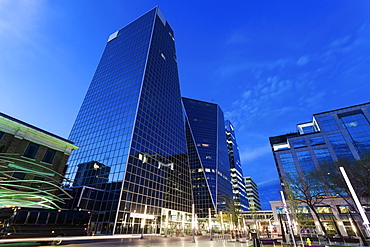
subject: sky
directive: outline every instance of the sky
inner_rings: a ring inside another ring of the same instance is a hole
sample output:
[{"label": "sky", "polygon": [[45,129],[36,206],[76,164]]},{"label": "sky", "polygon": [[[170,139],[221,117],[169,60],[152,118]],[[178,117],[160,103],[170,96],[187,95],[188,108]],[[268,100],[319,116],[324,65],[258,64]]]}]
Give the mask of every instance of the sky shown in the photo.
[{"label": "sky", "polygon": [[279,186],[278,177],[268,138],[296,131],[297,124],[311,121],[314,114],[370,101],[370,1],[318,0],[303,1],[285,0],[215,0],[211,1],[135,0],[0,0],[0,64],[1,112],[58,135],[67,139],[108,38],[113,33],[156,6],[159,6],[175,33],[181,90],[183,96],[219,104],[225,115],[234,125],[242,162],[244,176],[250,176],[258,185],[263,209],[270,209],[269,200],[279,200]]}]

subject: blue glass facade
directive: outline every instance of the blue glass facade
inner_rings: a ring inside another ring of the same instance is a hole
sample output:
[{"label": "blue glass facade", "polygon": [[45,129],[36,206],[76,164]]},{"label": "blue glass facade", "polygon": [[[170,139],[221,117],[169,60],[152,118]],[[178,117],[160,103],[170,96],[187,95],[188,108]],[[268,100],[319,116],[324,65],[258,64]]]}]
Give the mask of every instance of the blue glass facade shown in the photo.
[{"label": "blue glass facade", "polygon": [[[369,110],[370,103],[368,103],[316,114],[314,114],[312,122],[297,125],[298,132],[294,134],[282,135],[283,136],[270,137],[270,141],[281,182],[284,183],[284,177],[289,176],[297,177],[298,176],[304,176],[311,171],[320,170],[321,164],[333,162],[343,158],[349,160],[358,159],[365,152],[370,150],[370,117]],[[323,188],[329,197],[332,193],[330,190]]]},{"label": "blue glass facade", "polygon": [[186,141],[184,118],[180,92],[173,30],[158,8],[156,7],[110,36],[102,56],[69,137],[80,147],[71,157],[69,161],[68,177],[70,181],[66,183],[79,199],[70,201],[68,207],[77,207],[93,210],[92,230],[103,233],[139,233],[142,220],[146,220],[145,233],[158,233],[164,208],[167,215],[172,210],[178,212],[178,220],[190,212],[193,201]]},{"label": "blue glass facade", "polygon": [[233,194],[233,199],[236,206],[242,211],[249,211],[249,205],[247,195],[242,168],[239,152],[239,149],[237,144],[236,139],[234,128],[230,121],[226,119],[225,123],[226,137],[230,167],[230,171],[231,179]]},{"label": "blue glass facade", "polygon": [[189,161],[190,161],[194,200],[198,217],[203,218],[208,217],[208,207],[214,212],[225,210],[226,206],[226,201],[232,198],[232,190],[230,178],[230,166],[228,156],[224,123],[224,116],[222,111],[217,104],[197,100],[186,98],[182,98],[187,120],[187,132],[189,152]]}]

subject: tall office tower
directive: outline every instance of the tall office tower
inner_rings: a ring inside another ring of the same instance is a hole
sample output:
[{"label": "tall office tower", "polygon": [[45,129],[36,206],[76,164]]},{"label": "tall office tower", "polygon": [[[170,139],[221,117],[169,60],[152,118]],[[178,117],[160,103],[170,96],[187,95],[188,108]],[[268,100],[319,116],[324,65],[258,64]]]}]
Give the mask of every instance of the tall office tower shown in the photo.
[{"label": "tall office tower", "polygon": [[[277,167],[279,176],[282,183],[284,182],[284,178],[288,176],[294,177],[301,176],[310,172],[319,170],[321,164],[325,162],[332,162],[342,158],[351,159],[359,159],[362,153],[370,150],[370,127],[369,123],[370,119],[370,103],[357,105],[313,115],[313,121],[296,125],[298,132],[274,137],[270,137],[270,141]],[[323,190],[326,189],[326,194],[330,196],[331,192],[323,187]]]},{"label": "tall office tower", "polygon": [[[337,194],[315,179],[311,185],[311,178],[304,175],[320,170],[320,168],[325,168],[333,162],[343,158],[349,160],[359,159],[364,153],[370,151],[370,103],[367,103],[315,114],[314,113],[312,121],[303,123],[297,125],[297,132],[269,138],[281,183],[284,184],[287,177],[299,177],[304,179],[306,183],[312,186],[308,188],[314,188],[317,196],[317,189],[320,188],[323,197],[327,198],[324,205],[317,210],[327,215],[322,220],[328,234],[337,234],[346,236],[352,232],[351,227],[351,222],[343,220],[348,216],[349,209],[347,203],[337,198]],[[317,225],[313,222],[306,224],[308,227],[311,223],[312,230]],[[282,206],[278,204],[276,208]],[[315,229],[320,232],[320,229]]]},{"label": "tall office tower", "polygon": [[247,211],[249,208],[246,189],[243,178],[243,174],[241,162],[239,153],[239,149],[237,144],[235,135],[234,128],[230,121],[226,119],[225,123],[226,139],[227,143],[229,160],[230,166],[230,171],[234,202],[235,206],[242,211]]},{"label": "tall office tower", "polygon": [[185,126],[180,90],[173,30],[157,6],[145,14],[113,34],[109,38],[104,51],[71,132],[70,137],[80,148],[70,159],[68,172],[70,181],[69,185],[74,192],[75,197],[68,206],[93,210],[92,223],[92,230],[98,233],[142,233],[141,224],[145,224],[144,233],[158,233],[161,222],[166,221],[172,227],[182,228],[183,220],[191,214],[192,200],[192,192],[186,143]]},{"label": "tall office tower", "polygon": [[194,200],[196,211],[199,218],[203,218],[208,217],[209,207],[213,214],[217,212],[225,210],[227,201],[232,199],[232,189],[230,179],[230,166],[228,158],[228,152],[226,142],[223,112],[217,104],[186,98],[182,97],[183,102],[187,118],[186,129],[190,166]]},{"label": "tall office tower", "polygon": [[249,204],[250,211],[259,211],[261,210],[261,206],[259,194],[257,185],[253,180],[251,177],[244,177],[244,182],[247,193],[247,197]]}]

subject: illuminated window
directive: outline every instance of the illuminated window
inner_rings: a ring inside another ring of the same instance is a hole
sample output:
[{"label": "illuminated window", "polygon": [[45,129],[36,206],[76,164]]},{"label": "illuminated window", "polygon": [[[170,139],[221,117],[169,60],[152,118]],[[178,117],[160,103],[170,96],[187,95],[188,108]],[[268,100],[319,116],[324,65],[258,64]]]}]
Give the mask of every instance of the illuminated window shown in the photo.
[{"label": "illuminated window", "polygon": [[207,169],[206,167],[205,172],[211,172],[211,171],[208,167]]},{"label": "illuminated window", "polygon": [[144,154],[139,154],[139,161],[140,159],[143,163],[147,163],[148,161],[148,156],[146,154],[142,155]]},{"label": "illuminated window", "polygon": [[174,40],[175,40],[172,34],[169,32],[169,34],[174,42]]},{"label": "illuminated window", "polygon": [[316,207],[317,214],[318,213],[332,213],[332,211],[331,207],[321,206],[323,207],[318,206],[320,207]]},{"label": "illuminated window", "polygon": [[341,205],[337,206],[339,212],[342,213],[350,213],[350,211],[349,206],[345,205]]},{"label": "illuminated window", "polygon": [[209,144],[202,144],[203,147],[209,147]]}]

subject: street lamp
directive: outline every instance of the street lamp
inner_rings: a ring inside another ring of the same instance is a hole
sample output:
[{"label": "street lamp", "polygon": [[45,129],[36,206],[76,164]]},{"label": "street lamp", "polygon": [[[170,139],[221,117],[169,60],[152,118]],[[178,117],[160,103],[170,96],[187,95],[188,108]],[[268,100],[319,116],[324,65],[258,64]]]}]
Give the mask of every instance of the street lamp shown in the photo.
[{"label": "street lamp", "polygon": [[208,212],[209,210],[209,227],[210,237],[210,241],[214,240],[212,238],[212,221],[211,212],[211,208],[209,208]]},{"label": "street lamp", "polygon": [[195,229],[195,204],[192,204],[192,243],[195,243],[195,235],[194,237],[195,231],[194,233]]},{"label": "street lamp", "polygon": [[220,211],[221,225],[222,238],[224,238],[224,229],[223,216],[222,211]]},{"label": "street lamp", "polygon": [[356,194],[348,177],[343,167],[339,167],[340,170],[349,189],[351,193],[353,199],[358,209],[363,221],[363,225],[364,225],[368,236],[370,236],[370,225],[369,220],[368,220],[364,210]]},{"label": "street lamp", "polygon": [[146,219],[147,205],[145,205],[144,212],[144,216],[141,221],[141,226],[142,230],[141,237],[139,238],[143,239],[143,236],[145,227]]},{"label": "street lamp", "polygon": [[283,191],[280,191],[280,192],[282,199],[284,207],[284,211],[285,211],[288,222],[289,228],[293,242],[294,246],[295,247],[297,246],[296,243],[294,236],[293,228],[292,226],[292,222],[290,217],[289,212],[285,199]]}]

